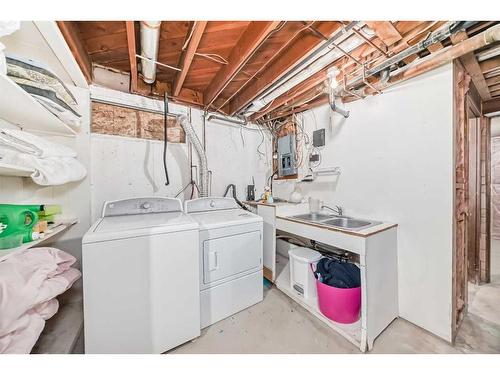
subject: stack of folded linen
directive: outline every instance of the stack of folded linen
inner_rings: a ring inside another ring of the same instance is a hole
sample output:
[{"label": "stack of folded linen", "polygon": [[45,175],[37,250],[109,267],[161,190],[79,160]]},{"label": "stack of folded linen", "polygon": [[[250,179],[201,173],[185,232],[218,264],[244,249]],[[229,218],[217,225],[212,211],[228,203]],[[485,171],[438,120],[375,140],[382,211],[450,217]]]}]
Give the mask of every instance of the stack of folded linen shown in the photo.
[{"label": "stack of folded linen", "polygon": [[11,129],[0,129],[0,161],[9,164],[17,166],[30,168],[34,170],[31,176],[34,182],[40,185],[59,185],[74,181],[78,181],[86,177],[86,169],[80,162],[75,159],[77,155],[75,151],[66,146],[51,142],[35,135],[22,131]]},{"label": "stack of folded linen", "polygon": [[59,307],[56,297],[68,290],[81,275],[80,271],[71,267],[77,259],[65,252],[54,248],[45,247],[25,250],[0,260],[0,353],[30,353],[45,325],[45,321],[55,315]]},{"label": "stack of folded linen", "polygon": [[74,127],[79,127],[81,117],[77,111],[77,107],[78,103],[73,95],[59,78],[40,62],[11,55],[7,55],[6,59],[7,65],[7,75],[22,88],[31,95],[48,110],[62,121],[67,124]]}]

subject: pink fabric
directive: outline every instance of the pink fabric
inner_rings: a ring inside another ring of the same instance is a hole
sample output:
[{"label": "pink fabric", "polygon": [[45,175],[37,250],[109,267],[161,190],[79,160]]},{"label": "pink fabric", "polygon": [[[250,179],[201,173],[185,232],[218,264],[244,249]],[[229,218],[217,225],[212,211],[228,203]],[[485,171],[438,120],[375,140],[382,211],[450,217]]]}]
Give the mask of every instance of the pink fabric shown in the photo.
[{"label": "pink fabric", "polygon": [[15,254],[0,262],[0,353],[29,353],[36,342],[45,325],[45,321],[51,317],[57,312],[59,304],[55,297],[67,290],[81,275],[80,271],[70,267],[77,261],[73,256],[58,249],[45,247],[47,248],[35,248],[28,251]]}]

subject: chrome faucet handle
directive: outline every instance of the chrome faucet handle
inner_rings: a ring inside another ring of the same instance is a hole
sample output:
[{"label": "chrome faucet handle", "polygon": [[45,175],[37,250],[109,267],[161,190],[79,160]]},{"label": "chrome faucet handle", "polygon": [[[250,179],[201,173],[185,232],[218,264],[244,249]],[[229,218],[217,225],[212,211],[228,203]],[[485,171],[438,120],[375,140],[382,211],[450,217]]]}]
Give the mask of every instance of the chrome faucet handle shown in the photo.
[{"label": "chrome faucet handle", "polygon": [[337,205],[333,208],[326,205],[322,205],[321,208],[326,208],[332,211],[338,216],[342,216],[343,214],[343,210],[341,206]]}]

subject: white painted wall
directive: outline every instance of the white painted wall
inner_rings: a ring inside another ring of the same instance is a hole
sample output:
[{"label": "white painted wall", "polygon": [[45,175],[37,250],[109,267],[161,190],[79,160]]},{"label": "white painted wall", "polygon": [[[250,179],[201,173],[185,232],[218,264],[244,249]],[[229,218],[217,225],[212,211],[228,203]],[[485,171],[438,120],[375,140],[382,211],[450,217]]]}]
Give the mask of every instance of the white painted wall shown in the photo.
[{"label": "white painted wall", "polygon": [[[343,173],[338,177],[320,177],[317,182],[301,184],[304,195],[318,197],[330,205],[338,204],[344,207],[347,215],[393,222],[398,223],[399,302],[400,316],[447,340],[451,340],[452,264],[453,161],[452,71],[449,65],[390,89],[379,96],[371,97],[345,105],[352,113],[346,121],[335,116],[333,129],[330,128],[329,109],[325,106],[306,112],[304,118],[306,132],[312,137],[312,130],[326,128],[326,145],[322,153],[322,166],[340,166]],[[286,199],[293,188],[294,182],[274,182],[274,195]],[[306,172],[302,167],[301,176]]]},{"label": "white painted wall", "polygon": [[[91,134],[91,148],[92,152],[91,167],[92,172],[91,179],[92,215],[93,220],[99,217],[104,201],[141,196],[174,196],[190,182],[189,153],[188,144],[167,144],[167,163],[171,185],[166,188],[163,166],[163,142],[97,134]],[[240,127],[217,121],[211,121],[205,123],[205,131],[208,165],[212,173],[211,194],[220,197],[229,183],[236,183],[239,200],[246,198],[246,185],[251,184],[254,175],[258,191],[262,192],[267,177],[270,173],[270,141],[267,134],[260,149],[268,155],[260,158],[256,150],[262,140],[262,133],[256,130],[240,129]],[[192,123],[199,138],[203,142],[203,127],[202,110],[190,109]],[[188,200],[192,189],[188,188],[180,198]],[[199,164],[196,152],[192,149],[194,164]],[[197,170],[193,169],[194,178],[198,180]]]}]

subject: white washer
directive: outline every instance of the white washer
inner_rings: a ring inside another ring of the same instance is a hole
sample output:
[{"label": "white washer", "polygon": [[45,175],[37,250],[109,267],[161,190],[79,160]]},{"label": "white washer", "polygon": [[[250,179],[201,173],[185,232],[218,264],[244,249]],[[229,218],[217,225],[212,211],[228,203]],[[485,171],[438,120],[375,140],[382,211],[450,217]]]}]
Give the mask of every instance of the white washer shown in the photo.
[{"label": "white washer", "polygon": [[162,353],[200,335],[199,243],[198,224],[190,217],[182,212],[182,204],[179,199],[153,197],[129,199],[105,203],[102,216],[83,237],[82,259],[83,267],[85,353]]},{"label": "white washer", "polygon": [[261,301],[263,297],[263,244],[262,240],[263,222],[261,217],[240,208],[233,198],[200,198],[185,202],[185,212],[190,214],[200,225],[199,251],[200,263],[201,328],[204,328]]}]

